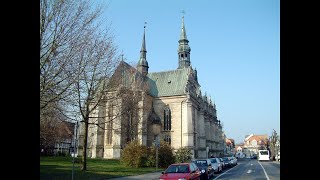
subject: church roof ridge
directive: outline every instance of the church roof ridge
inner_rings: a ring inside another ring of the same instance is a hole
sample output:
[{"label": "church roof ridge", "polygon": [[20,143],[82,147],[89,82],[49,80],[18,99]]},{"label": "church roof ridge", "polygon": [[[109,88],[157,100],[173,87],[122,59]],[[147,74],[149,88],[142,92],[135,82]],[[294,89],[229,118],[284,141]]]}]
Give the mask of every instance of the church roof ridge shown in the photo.
[{"label": "church roof ridge", "polygon": [[149,72],[149,74],[163,73],[177,71],[183,71],[187,69],[188,68],[183,68],[185,69],[178,69],[168,70],[164,70],[156,72]]}]

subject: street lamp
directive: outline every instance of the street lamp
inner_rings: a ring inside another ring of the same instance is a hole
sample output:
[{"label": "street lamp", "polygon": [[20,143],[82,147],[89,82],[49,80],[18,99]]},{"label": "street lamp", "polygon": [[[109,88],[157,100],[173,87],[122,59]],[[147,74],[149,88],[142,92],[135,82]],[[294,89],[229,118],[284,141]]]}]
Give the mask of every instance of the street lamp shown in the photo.
[{"label": "street lamp", "polygon": [[[75,132],[73,144],[73,150],[72,148],[73,152],[73,153],[72,157],[73,155],[73,159],[72,163],[73,161],[72,174],[72,180],[73,180],[74,174],[74,169],[75,157],[75,153],[77,153],[78,155],[77,141],[78,124],[78,121],[76,121],[75,126],[75,130],[74,134]],[[76,149],[77,147],[77,151]]]},{"label": "street lamp", "polygon": [[158,168],[158,148],[160,147],[160,143],[159,136],[161,129],[161,122],[159,118],[154,118],[152,122],[152,126],[153,132],[155,136],[155,140],[156,152],[156,172]]}]

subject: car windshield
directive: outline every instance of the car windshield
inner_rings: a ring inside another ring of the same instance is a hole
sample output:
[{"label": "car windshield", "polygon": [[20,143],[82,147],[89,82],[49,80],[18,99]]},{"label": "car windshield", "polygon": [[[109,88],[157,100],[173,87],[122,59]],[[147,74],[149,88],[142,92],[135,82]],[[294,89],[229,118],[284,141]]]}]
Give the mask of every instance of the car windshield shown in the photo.
[{"label": "car windshield", "polygon": [[260,154],[263,155],[268,155],[268,151],[260,151]]},{"label": "car windshield", "polygon": [[196,161],[192,161],[199,167],[207,167],[208,166],[207,161],[208,160],[194,160]]},{"label": "car windshield", "polygon": [[225,161],[229,161],[230,160],[226,157],[222,159]]},{"label": "car windshield", "polygon": [[168,169],[164,172],[167,173],[189,173],[189,170],[188,165],[172,165],[168,167]]},{"label": "car windshield", "polygon": [[211,159],[211,163],[216,163],[217,162],[216,159]]}]

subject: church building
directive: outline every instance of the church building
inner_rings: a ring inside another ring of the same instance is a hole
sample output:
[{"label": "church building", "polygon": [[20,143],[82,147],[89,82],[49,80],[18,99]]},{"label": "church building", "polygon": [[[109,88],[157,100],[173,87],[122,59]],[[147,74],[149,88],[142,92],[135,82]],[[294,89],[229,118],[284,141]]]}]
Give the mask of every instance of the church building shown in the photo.
[{"label": "church building", "polygon": [[[100,92],[105,94],[106,98],[93,113],[93,118],[89,119],[94,123],[89,124],[88,143],[88,157],[97,158],[115,159],[120,158],[122,149],[132,140],[138,140],[141,144],[151,147],[159,139],[168,142],[175,151],[184,146],[188,148],[193,152],[193,158],[204,158],[212,156],[218,157],[224,155],[225,141],[225,136],[219,119],[218,121],[216,106],[208,95],[201,92],[196,70],[191,65],[190,48],[184,21],[184,17],[182,17],[181,32],[178,42],[178,65],[177,69],[158,72],[148,72],[149,64],[147,60],[147,50],[146,46],[145,29],[143,35],[140,56],[136,68],[122,60],[116,69],[108,84],[107,90]],[[83,132],[80,128],[79,145],[79,153],[82,154]],[[101,124],[101,126],[96,126],[95,123]]]}]

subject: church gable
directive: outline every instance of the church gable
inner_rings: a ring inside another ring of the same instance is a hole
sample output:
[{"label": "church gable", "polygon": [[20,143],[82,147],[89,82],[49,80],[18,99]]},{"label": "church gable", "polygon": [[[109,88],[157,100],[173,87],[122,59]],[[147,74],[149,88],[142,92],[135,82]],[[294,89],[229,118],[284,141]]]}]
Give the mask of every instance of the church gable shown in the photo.
[{"label": "church gable", "polygon": [[111,78],[108,84],[108,89],[116,89],[120,87],[133,88],[134,85],[136,84],[141,86],[142,84],[143,78],[142,74],[133,67],[127,63],[123,61],[121,61]]}]

